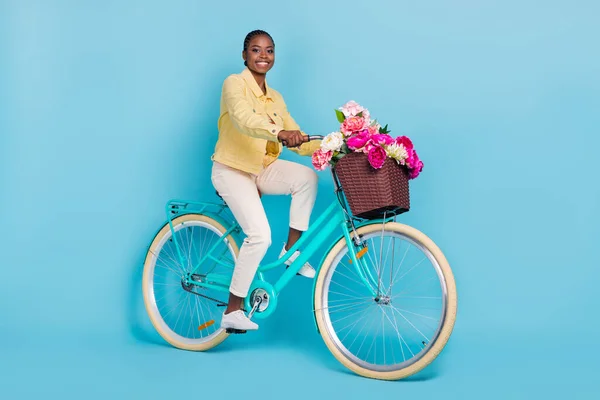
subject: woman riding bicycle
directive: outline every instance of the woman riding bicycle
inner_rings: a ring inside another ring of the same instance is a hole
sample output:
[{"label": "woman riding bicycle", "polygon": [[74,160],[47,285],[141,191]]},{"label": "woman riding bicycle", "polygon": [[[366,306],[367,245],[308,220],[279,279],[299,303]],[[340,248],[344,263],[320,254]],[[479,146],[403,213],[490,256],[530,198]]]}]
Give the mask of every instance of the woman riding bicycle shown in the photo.
[{"label": "woman riding bicycle", "polygon": [[[281,251],[280,257],[293,246],[308,227],[317,192],[317,176],[313,169],[300,164],[279,159],[283,143],[298,154],[310,156],[320,145],[320,141],[306,142],[306,136],[288,112],[282,95],[267,85],[266,74],[273,67],[275,59],[275,48],[273,40],[267,32],[257,30],[249,33],[244,40],[242,56],[246,67],[240,74],[233,74],[226,78],[223,84],[218,124],[219,134],[212,159],[213,165],[211,178],[213,185],[230,209],[246,236],[240,249],[233,273],[228,304],[222,318],[221,327],[234,331],[257,330],[258,326],[245,315],[241,308],[259,265],[271,244],[271,231],[261,200],[261,194],[276,195],[292,195],[288,238]],[[298,271],[303,277],[312,278],[316,275],[314,268],[307,263]],[[300,255],[297,250],[285,264],[290,264]]]}]

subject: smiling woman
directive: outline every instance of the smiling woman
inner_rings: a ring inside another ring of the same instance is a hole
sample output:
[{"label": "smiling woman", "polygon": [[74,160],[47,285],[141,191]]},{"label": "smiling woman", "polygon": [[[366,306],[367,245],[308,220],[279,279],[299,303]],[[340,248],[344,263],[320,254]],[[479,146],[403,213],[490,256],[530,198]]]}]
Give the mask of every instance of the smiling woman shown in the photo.
[{"label": "smiling woman", "polygon": [[273,66],[275,59],[275,48],[273,39],[267,32],[260,30],[256,30],[249,33],[246,37],[242,54],[245,67],[250,65],[250,69],[259,74],[266,74]]},{"label": "smiling woman", "polygon": [[[241,308],[260,263],[271,244],[271,230],[260,198],[261,194],[274,195],[291,195],[292,199],[289,215],[289,231],[288,238],[281,251],[281,257],[293,246],[307,229],[316,197],[317,177],[313,170],[301,164],[279,159],[282,149],[281,143],[298,154],[310,156],[320,147],[320,141],[307,141],[307,137],[289,113],[282,95],[267,84],[266,75],[275,63],[275,46],[272,37],[265,31],[257,30],[249,33],[244,40],[242,55],[246,67],[241,73],[229,75],[223,84],[221,102],[221,111],[218,123],[219,135],[213,156],[212,183],[232,212],[246,236],[237,259],[231,283],[229,300],[220,325],[231,332],[238,333],[259,328],[244,313]],[[299,270],[299,275],[309,278],[315,277],[315,269],[307,263]],[[285,263],[290,264],[300,255],[297,250]]]}]

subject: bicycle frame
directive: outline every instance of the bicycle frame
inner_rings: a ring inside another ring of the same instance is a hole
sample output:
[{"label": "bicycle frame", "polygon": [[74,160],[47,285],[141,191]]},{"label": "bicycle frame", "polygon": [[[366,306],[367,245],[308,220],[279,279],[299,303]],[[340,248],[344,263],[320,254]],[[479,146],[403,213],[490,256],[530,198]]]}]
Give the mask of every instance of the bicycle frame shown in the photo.
[{"label": "bicycle frame", "polygon": [[[338,201],[332,202],[292,247],[280,258],[270,263],[259,266],[252,286],[259,285],[268,290],[270,295],[276,297],[290,282],[303,266],[319,249],[337,229],[341,229],[342,235],[346,242],[350,259],[369,294],[373,296],[377,296],[377,279],[371,274],[371,270],[356,250],[363,245],[360,239],[352,236],[357,227],[349,211],[349,206],[339,186],[336,174],[332,171]],[[167,203],[166,211],[172,235],[181,265],[185,265],[178,241],[175,234],[172,222],[173,216],[189,213],[197,213],[209,216],[221,223],[226,230],[220,240],[216,241],[184,278],[185,283],[229,293],[229,288],[232,278],[231,274],[216,274],[209,271],[203,275],[197,273],[201,265],[210,259],[218,265],[229,266],[233,272],[234,265],[221,258],[228,250],[227,245],[229,236],[242,233],[241,228],[233,216],[227,218],[221,214],[228,209],[227,205],[207,202],[197,202],[178,200],[172,200]],[[273,285],[264,279],[263,273],[278,267],[286,267],[285,263],[301,246],[303,250],[278,279]],[[394,219],[392,214],[389,218],[368,221],[367,224],[384,223]],[[329,250],[339,239],[337,239],[328,246]],[[193,279],[191,275],[200,276],[201,280]],[[219,247],[222,247],[221,253],[216,253]]]},{"label": "bicycle frame", "polygon": [[[264,281],[263,273],[278,267],[282,267],[295,251],[302,247],[303,249],[299,256],[279,278],[273,285],[276,295],[280,293],[289,283],[302,267],[319,249],[337,229],[341,229],[349,250],[349,255],[358,275],[369,290],[371,294],[376,295],[377,281],[362,262],[361,258],[357,255],[356,246],[352,238],[353,227],[340,204],[336,202],[332,202],[295,244],[289,249],[285,255],[273,262],[259,266],[255,280]],[[167,203],[166,209],[168,220],[180,262],[185,265],[178,241],[175,236],[172,222],[173,216],[190,213],[197,213],[209,216],[218,221],[227,229],[220,240],[216,241],[191,270],[189,275],[196,274],[201,266],[209,259],[220,265],[228,266],[233,269],[234,265],[223,260],[217,253],[217,248],[222,247],[222,253],[226,251],[227,238],[231,235],[241,232],[241,228],[235,220],[229,223],[221,213],[228,209],[226,205],[207,202],[196,202],[177,200],[172,200]],[[228,292],[231,279],[230,275],[208,273],[204,282],[198,282],[187,277],[187,283],[218,290]],[[370,224],[382,222],[389,220],[370,220]]]}]

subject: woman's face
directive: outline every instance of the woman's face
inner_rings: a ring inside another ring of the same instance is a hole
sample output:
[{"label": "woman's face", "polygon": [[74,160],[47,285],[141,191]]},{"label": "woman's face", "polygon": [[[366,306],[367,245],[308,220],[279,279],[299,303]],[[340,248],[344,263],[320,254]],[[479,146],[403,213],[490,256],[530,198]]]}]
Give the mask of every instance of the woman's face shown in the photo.
[{"label": "woman's face", "polygon": [[264,35],[260,35],[251,39],[247,49],[243,54],[243,58],[247,63],[248,68],[252,71],[259,74],[266,74],[272,67],[275,61],[274,46],[270,38]]}]

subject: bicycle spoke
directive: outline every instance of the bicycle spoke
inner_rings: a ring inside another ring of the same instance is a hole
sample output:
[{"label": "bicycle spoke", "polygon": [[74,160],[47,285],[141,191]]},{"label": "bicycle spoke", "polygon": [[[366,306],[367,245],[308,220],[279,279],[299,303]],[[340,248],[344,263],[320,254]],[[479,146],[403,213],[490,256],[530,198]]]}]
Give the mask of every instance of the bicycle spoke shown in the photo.
[{"label": "bicycle spoke", "polygon": [[438,275],[434,276],[433,276],[426,280],[419,282],[418,284],[411,287],[406,290],[404,290],[400,291],[397,295],[405,294],[409,294],[414,293],[414,289],[420,287],[425,283],[429,282],[439,277],[436,276]]},{"label": "bicycle spoke", "polygon": [[379,324],[377,324],[377,331],[373,338],[373,340],[365,357],[365,361],[368,361],[369,357],[369,356],[374,345],[375,345],[375,356],[374,363],[376,363],[376,343],[380,328]]},{"label": "bicycle spoke", "polygon": [[338,330],[338,332],[342,332],[349,327],[351,327],[350,331],[347,332],[341,340],[343,343],[349,334],[359,322],[361,322],[368,314],[365,312],[369,310],[369,308],[365,308],[362,312],[363,313],[361,318],[357,319],[354,323],[349,324],[342,328]]},{"label": "bicycle spoke", "polygon": [[[374,259],[370,258],[371,261],[375,267],[376,271],[379,277],[380,271],[380,266],[377,262],[373,262],[373,260]],[[375,249],[376,247],[373,238],[371,240],[372,247],[371,245],[370,249]],[[368,250],[367,254],[369,254],[370,255]]]},{"label": "bicycle spoke", "polygon": [[[181,314],[183,310],[184,307],[179,307],[179,311],[177,319],[175,323],[174,328],[173,330],[177,332],[177,327],[179,323],[180,317],[181,319]],[[184,299],[183,302],[188,297],[184,295]]]},{"label": "bicycle spoke", "polygon": [[[179,297],[180,300],[178,301],[176,306],[170,309],[167,313],[163,315],[163,319],[167,319],[165,318],[174,310],[178,309],[180,305],[183,300],[181,298],[181,294],[180,292]],[[159,309],[160,311],[160,308]]]},{"label": "bicycle spoke", "polygon": [[186,229],[186,235],[189,231],[188,258],[188,271],[191,271],[192,267],[193,267],[192,262],[192,257],[193,237],[193,232],[194,228],[192,225],[191,229]]},{"label": "bicycle spoke", "polygon": [[[179,273],[185,273],[185,269],[181,263],[174,258],[175,257],[177,257],[172,254],[172,251],[170,252],[165,251],[165,255],[177,266],[181,268],[180,269]],[[155,255],[155,257],[159,258],[159,256],[157,254],[153,253],[151,253]],[[169,248],[168,246],[165,248]]]},{"label": "bicycle spoke", "polygon": [[[408,272],[404,273],[401,277],[398,278],[398,283],[404,277],[410,273],[412,271],[424,261],[428,258],[425,257],[424,258],[412,267],[411,268]],[[395,284],[395,281],[394,282]]]},{"label": "bicycle spoke", "polygon": [[367,337],[366,335],[365,335],[362,342],[360,347],[359,348],[357,352],[357,357],[359,353],[360,355],[360,350],[361,350],[363,346],[365,341],[366,341]]},{"label": "bicycle spoke", "polygon": [[386,363],[386,357],[385,350],[386,346],[385,341],[385,329],[384,320],[384,316],[383,314],[386,312],[382,309],[381,308],[382,313],[382,330],[383,340],[382,338],[383,346],[383,350],[384,366]]},{"label": "bicycle spoke", "polygon": [[434,299],[439,300],[443,299],[441,297],[425,296],[403,296],[400,294],[398,295],[397,295],[393,298],[403,298],[408,299],[406,298],[419,299]]},{"label": "bicycle spoke", "polygon": [[319,310],[327,309],[330,310],[334,309],[332,310],[334,311],[329,311],[329,315],[330,314],[336,313],[348,310],[354,308],[359,307],[369,303],[363,302],[353,304],[334,307],[326,307]]},{"label": "bicycle spoke", "polygon": [[338,320],[332,321],[332,323],[336,323],[346,319],[350,317],[359,312],[360,311],[356,311],[351,314],[345,317],[337,319]]},{"label": "bicycle spoke", "polygon": [[340,286],[354,293],[359,296],[363,296],[365,294],[360,294],[357,292],[337,282],[333,282],[331,283],[335,283]]},{"label": "bicycle spoke", "polygon": [[[190,296],[188,296],[187,309],[190,314],[192,314],[191,305],[191,300]],[[188,323],[188,326],[187,337],[190,337],[190,333],[194,333],[189,331],[192,325],[191,323]]]},{"label": "bicycle spoke", "polygon": [[[388,243],[387,249],[385,257],[382,262],[381,279],[383,282],[383,276],[385,268],[388,263],[388,257],[390,252],[390,248],[392,244],[392,243],[391,239]],[[382,292],[387,293],[387,290],[384,290],[382,287]],[[383,242],[383,237],[382,239],[382,244]],[[391,280],[390,282],[390,287],[391,285]],[[383,255],[383,250],[382,253]]]},{"label": "bicycle spoke", "polygon": [[360,285],[364,285],[364,283],[359,281],[359,280],[354,279],[349,277],[344,274],[343,275],[340,271],[336,271],[334,272],[350,280],[359,284]]},{"label": "bicycle spoke", "polygon": [[[406,361],[406,357],[402,346],[402,343],[404,343],[409,351],[410,351],[412,356],[416,356],[414,354],[401,334],[398,325],[397,320],[392,310],[392,315],[394,319],[394,327],[400,341],[400,346],[403,357],[403,361]],[[391,324],[391,321],[387,315],[386,313],[386,316],[390,322]]]},{"label": "bicycle spoke", "polygon": [[409,321],[399,310],[392,306],[391,308],[395,311],[411,325],[426,341],[427,341],[431,340],[426,336],[416,327]]},{"label": "bicycle spoke", "polygon": [[406,313],[421,317],[426,319],[436,321],[436,318],[431,317],[421,314],[415,313],[404,309],[398,308],[397,308],[398,310],[403,312]]},{"label": "bicycle spoke", "polygon": [[[366,300],[373,301],[373,298],[370,296],[365,296],[361,297],[351,297],[353,299],[352,300],[344,299],[338,299],[334,300],[328,299],[328,303],[335,303],[352,301],[359,300]],[[330,291],[330,294],[336,293]],[[345,294],[337,293],[343,295]],[[348,296],[346,297],[350,297],[351,296]]]},{"label": "bicycle spoke", "polygon": [[394,275],[393,279],[390,282],[390,286],[393,286],[393,283],[397,280],[395,279],[399,271],[401,270],[402,266],[403,263],[410,248],[410,246],[407,246],[406,250],[398,267],[398,269]]},{"label": "bicycle spoke", "polygon": [[[165,264],[161,265],[156,265],[160,268],[162,268],[167,269],[171,271],[181,277],[182,271],[178,271],[170,267]],[[161,259],[161,263],[163,262]]]}]

